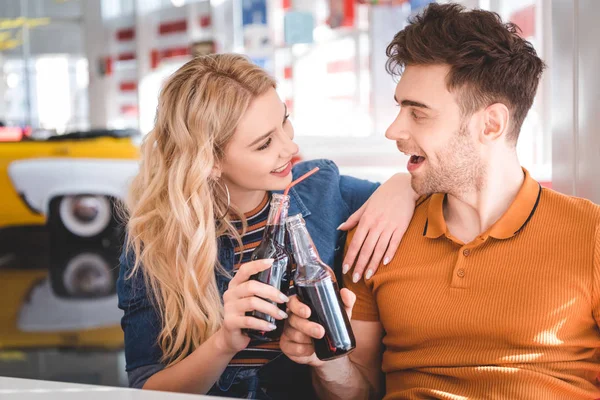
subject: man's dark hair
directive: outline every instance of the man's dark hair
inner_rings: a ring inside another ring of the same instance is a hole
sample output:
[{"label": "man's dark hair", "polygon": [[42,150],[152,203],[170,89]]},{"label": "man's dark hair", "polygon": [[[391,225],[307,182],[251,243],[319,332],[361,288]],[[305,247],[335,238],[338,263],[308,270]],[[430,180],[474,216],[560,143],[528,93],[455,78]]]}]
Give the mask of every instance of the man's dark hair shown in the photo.
[{"label": "man's dark hair", "polygon": [[468,116],[482,108],[498,102],[505,104],[509,109],[513,119],[508,138],[516,142],[522,123],[533,102],[541,75],[545,66],[530,43],[519,36],[520,29],[513,23],[504,24],[498,14],[481,10],[466,11],[463,6],[456,4],[440,4],[432,3],[420,14],[409,20],[409,25],[396,34],[386,51],[388,58],[386,68],[389,73],[395,76],[401,75],[405,67],[411,65],[447,64],[451,67],[447,79],[448,90],[457,92],[457,99],[463,115]]}]

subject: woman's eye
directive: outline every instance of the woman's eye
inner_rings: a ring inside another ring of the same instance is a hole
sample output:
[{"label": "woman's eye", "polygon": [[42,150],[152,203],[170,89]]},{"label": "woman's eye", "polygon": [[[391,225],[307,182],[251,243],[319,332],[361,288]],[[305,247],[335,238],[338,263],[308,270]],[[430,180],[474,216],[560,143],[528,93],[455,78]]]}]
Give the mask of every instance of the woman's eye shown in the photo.
[{"label": "woman's eye", "polygon": [[270,137],[265,144],[258,148],[259,152],[260,151],[267,149],[271,143],[272,139]]}]

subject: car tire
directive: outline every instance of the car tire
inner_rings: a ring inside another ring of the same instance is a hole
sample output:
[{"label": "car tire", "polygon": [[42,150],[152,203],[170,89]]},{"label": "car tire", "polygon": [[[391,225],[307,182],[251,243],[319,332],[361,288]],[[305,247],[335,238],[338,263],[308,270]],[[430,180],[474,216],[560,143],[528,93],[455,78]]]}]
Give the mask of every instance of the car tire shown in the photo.
[{"label": "car tire", "polygon": [[116,292],[116,282],[118,275],[118,268],[114,267],[118,256],[109,251],[104,251],[91,248],[74,251],[69,254],[62,254],[53,257],[50,268],[50,278],[52,289],[58,297],[65,298],[99,298],[109,296]]},{"label": "car tire", "polygon": [[68,241],[72,240],[90,242],[97,242],[98,240],[110,235],[109,231],[117,225],[114,203],[113,199],[107,196],[97,195],[70,195],[58,197],[52,200],[50,204],[50,214],[48,220],[51,235],[60,241]]}]

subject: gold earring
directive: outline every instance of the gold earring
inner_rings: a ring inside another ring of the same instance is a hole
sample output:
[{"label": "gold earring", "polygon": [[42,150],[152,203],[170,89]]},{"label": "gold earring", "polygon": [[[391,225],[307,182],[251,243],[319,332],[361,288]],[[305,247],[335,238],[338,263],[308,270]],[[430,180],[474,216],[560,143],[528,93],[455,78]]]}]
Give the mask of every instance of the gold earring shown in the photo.
[{"label": "gold earring", "polygon": [[[227,197],[227,206],[224,212],[217,220],[221,220],[228,214],[230,207],[231,200],[230,199],[230,193],[228,187],[225,182],[221,182],[224,187]],[[216,181],[219,182],[219,180]]]}]

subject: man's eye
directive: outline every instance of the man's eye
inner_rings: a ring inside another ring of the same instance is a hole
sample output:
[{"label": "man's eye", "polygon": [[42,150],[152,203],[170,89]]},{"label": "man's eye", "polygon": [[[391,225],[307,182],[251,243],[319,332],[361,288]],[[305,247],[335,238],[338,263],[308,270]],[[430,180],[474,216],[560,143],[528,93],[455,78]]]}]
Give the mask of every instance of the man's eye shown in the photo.
[{"label": "man's eye", "polygon": [[418,114],[414,111],[411,112],[412,117],[416,120],[422,119],[424,117],[417,115]]}]

